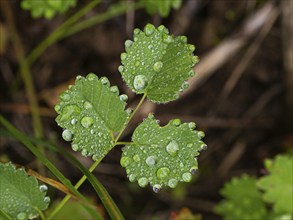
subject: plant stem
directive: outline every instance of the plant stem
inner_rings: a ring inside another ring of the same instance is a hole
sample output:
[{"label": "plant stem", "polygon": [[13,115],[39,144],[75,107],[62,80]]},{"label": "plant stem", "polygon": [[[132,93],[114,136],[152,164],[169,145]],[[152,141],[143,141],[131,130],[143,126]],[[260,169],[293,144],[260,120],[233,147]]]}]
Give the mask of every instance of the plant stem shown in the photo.
[{"label": "plant stem", "polygon": [[[48,217],[48,219],[51,219],[61,210],[71,197],[71,195],[67,194],[58,205],[50,214]],[[81,179],[75,184],[74,188],[77,190],[83,183],[86,179],[87,179],[85,175],[83,175]],[[92,172],[101,161],[103,158],[98,159],[100,160],[95,161],[89,169],[89,172]]]},{"label": "plant stem", "polygon": [[115,140],[115,143],[117,143],[117,142],[124,131],[126,127],[129,123],[130,121],[136,113],[137,111],[140,107],[144,101],[147,95],[147,93],[143,93],[145,94],[143,95],[140,101],[130,116],[125,124],[127,125],[120,131],[120,132],[117,136]]},{"label": "plant stem", "polygon": [[61,39],[65,29],[74,23],[78,21],[77,20],[83,16],[89,11],[101,2],[101,0],[96,0],[92,1],[83,8],[77,12],[67,20],[45,39],[36,47],[33,50],[27,57],[27,61],[30,65],[35,62],[35,61],[46,49],[49,46]]},{"label": "plant stem", "polygon": [[130,145],[134,143],[132,142],[117,142],[116,141],[115,146],[120,145]]}]

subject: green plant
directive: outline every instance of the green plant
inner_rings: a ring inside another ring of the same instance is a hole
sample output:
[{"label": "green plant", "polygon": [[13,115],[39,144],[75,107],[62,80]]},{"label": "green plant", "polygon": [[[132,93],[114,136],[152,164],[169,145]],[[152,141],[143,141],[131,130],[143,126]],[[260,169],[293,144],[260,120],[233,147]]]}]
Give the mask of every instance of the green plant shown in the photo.
[{"label": "green plant", "polygon": [[146,10],[150,15],[155,15],[153,14],[159,13],[159,15],[163,17],[167,17],[169,15],[171,8],[177,9],[181,6],[182,2],[182,0],[166,0],[162,1],[156,0],[139,0],[143,3]]},{"label": "green plant", "polygon": [[26,10],[30,10],[31,14],[33,18],[39,18],[43,16],[47,19],[49,19],[53,18],[56,14],[60,13],[62,14],[67,11],[70,7],[74,7],[76,4],[77,0],[22,0],[21,5],[22,8]]},{"label": "green plant", "polygon": [[[258,179],[244,174],[240,177],[234,177],[230,182],[226,183],[221,191],[221,195],[226,199],[217,204],[215,211],[226,219],[249,219],[262,220],[269,219],[292,220],[293,216],[293,197],[292,199],[293,191],[292,187],[293,185],[293,175],[292,171],[293,163],[293,155],[278,155],[272,160],[265,160],[265,167],[269,174]],[[269,205],[273,207],[272,209],[268,209]]]},{"label": "green plant", "polygon": [[[123,219],[123,217],[105,189],[91,173],[112,148],[118,145],[125,145],[120,162],[121,166],[125,168],[128,177],[131,182],[137,181],[139,186],[144,187],[150,184],[156,193],[165,186],[175,188],[179,182],[190,182],[194,173],[198,169],[197,160],[200,151],[207,147],[201,140],[204,136],[204,132],[195,130],[195,122],[181,123],[181,119],[173,119],[165,127],[160,127],[153,114],[149,115],[135,130],[132,137],[132,142],[119,142],[121,135],[138,109],[146,98],[155,103],[166,103],[177,99],[182,91],[188,87],[186,80],[194,75],[192,68],[198,61],[198,57],[193,55],[195,47],[187,42],[187,38],[183,36],[175,37],[169,34],[167,29],[162,25],[157,28],[148,23],[143,30],[135,29],[133,40],[125,40],[125,53],[120,54],[122,65],[118,68],[126,84],[137,94],[143,94],[140,101],[134,110],[126,109],[127,95],[119,94],[118,86],[110,86],[109,80],[105,77],[99,77],[92,73],[85,77],[77,76],[75,83],[60,95],[60,102],[55,106],[55,110],[59,114],[55,121],[63,128],[62,136],[65,141],[72,141],[72,150],[80,151],[83,156],[90,156],[95,161],[88,171],[71,156],[67,156],[85,175],[74,187],[58,170],[34,145],[35,140],[30,140],[10,125],[4,118],[0,117],[1,123],[16,137],[30,149],[71,192],[50,212],[48,218],[53,218],[63,207],[72,195],[87,204],[86,200],[77,190],[86,179],[90,181],[99,196],[112,219]],[[16,217],[0,207],[1,213],[9,219]],[[44,217],[41,211],[47,207],[36,208],[43,219]],[[12,193],[8,195],[13,199],[17,194]],[[29,212],[23,218],[27,219]],[[19,209],[17,213],[22,213]]]}]

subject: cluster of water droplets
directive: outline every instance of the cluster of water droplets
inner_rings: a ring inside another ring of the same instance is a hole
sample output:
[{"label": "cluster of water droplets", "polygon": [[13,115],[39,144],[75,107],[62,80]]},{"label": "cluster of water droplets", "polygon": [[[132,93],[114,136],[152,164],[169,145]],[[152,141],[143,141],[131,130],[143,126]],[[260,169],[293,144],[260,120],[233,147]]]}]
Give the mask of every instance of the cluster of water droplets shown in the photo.
[{"label": "cluster of water droplets", "polygon": [[133,137],[134,144],[125,147],[120,161],[121,166],[125,168],[129,179],[132,182],[137,181],[140,187],[146,187],[149,183],[153,188],[154,192],[159,192],[163,186],[167,186],[171,188],[175,188],[179,182],[189,182],[192,180],[192,176],[198,169],[196,156],[198,156],[198,152],[202,150],[201,146],[206,146],[200,139],[204,136],[203,132],[199,132],[194,130],[196,126],[194,122],[186,123],[181,123],[181,119],[173,119],[167,126],[161,127],[158,125],[153,115],[149,115],[139,127],[135,131]]},{"label": "cluster of water droplets", "polygon": [[75,151],[81,151],[82,156],[92,156],[94,160],[96,160],[105,155],[113,146],[113,141],[111,136],[111,132],[122,128],[128,116],[127,110],[125,112],[126,101],[128,100],[128,96],[124,94],[119,95],[119,90],[117,86],[110,86],[110,82],[107,77],[102,77],[99,79],[95,74],[91,73],[86,76],[87,77],[77,76],[75,84],[60,95],[60,102],[54,107],[59,116],[55,119],[59,125],[64,128],[62,136],[65,141],[72,141],[72,149]]}]

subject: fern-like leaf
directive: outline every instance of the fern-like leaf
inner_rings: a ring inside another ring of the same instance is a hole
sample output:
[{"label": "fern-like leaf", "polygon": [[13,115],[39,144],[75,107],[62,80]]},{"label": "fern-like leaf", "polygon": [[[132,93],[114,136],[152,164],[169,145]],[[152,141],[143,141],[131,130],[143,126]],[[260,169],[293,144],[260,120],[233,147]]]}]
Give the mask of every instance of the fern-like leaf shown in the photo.
[{"label": "fern-like leaf", "polygon": [[30,11],[33,18],[39,18],[43,16],[47,19],[49,19],[53,18],[56,14],[61,13],[61,14],[67,11],[70,7],[74,7],[75,6],[77,1],[75,0],[22,0],[21,5],[22,8]]},{"label": "fern-like leaf", "polygon": [[105,77],[98,78],[95,74],[91,73],[86,78],[78,76],[74,85],[60,95],[61,102],[55,106],[55,109],[59,115],[56,119],[58,125],[65,129],[62,134],[64,140],[69,141],[73,140],[72,145],[72,149],[75,151],[81,150],[82,156],[92,156],[95,161],[107,154],[112,149],[114,142],[114,132],[119,132],[123,127],[128,117],[128,115],[125,110],[127,96],[123,93],[119,98],[119,89],[115,86],[110,87],[109,80]]},{"label": "fern-like leaf", "polygon": [[251,219],[258,220],[264,220],[268,218],[267,213],[264,202],[261,197],[261,193],[258,190],[256,186],[256,178],[244,175],[239,178],[235,177],[229,182],[225,184],[224,188],[221,191],[221,195],[225,197],[225,199],[217,205],[215,211],[226,219],[232,220],[236,219],[251,220]]},{"label": "fern-like leaf", "polygon": [[120,162],[121,166],[125,167],[128,177],[131,182],[138,181],[139,186],[144,187],[149,184],[153,186],[153,190],[157,192],[164,186],[175,188],[178,183],[182,181],[186,182],[190,182],[192,178],[192,175],[198,168],[196,156],[199,156],[199,151],[206,148],[206,145],[200,140],[204,136],[203,132],[194,130],[195,126],[194,122],[186,123],[181,123],[179,119],[175,119],[169,122],[166,126],[162,127],[159,126],[151,113],[135,130],[132,138],[133,144],[125,146]]},{"label": "fern-like leaf", "polygon": [[156,103],[165,103],[177,99],[179,96],[179,92],[182,91],[188,87],[188,84],[184,81],[195,75],[192,68],[198,61],[198,57],[193,55],[195,48],[193,45],[187,44],[187,38],[183,36],[174,37],[168,34],[168,30],[162,25],[157,28],[150,24],[146,24],[144,31],[137,29],[134,30],[134,41],[128,40],[125,41],[125,45],[126,53],[121,53],[121,61],[123,65],[119,66],[119,70],[127,84],[135,93],[139,94],[146,93],[149,100]]},{"label": "fern-like leaf", "polygon": [[265,166],[269,173],[269,175],[263,177],[258,180],[257,185],[260,189],[264,191],[264,195],[263,197],[265,201],[273,205],[274,212],[282,214],[282,213],[287,214],[293,215],[293,156],[291,155],[283,156],[285,155],[279,155],[273,160],[265,160]]},{"label": "fern-like leaf", "polygon": [[5,163],[7,164],[0,163],[0,211],[11,218],[16,219],[20,219],[22,220],[35,218],[39,215],[39,211],[45,210],[48,206],[50,199],[46,194],[47,189],[47,185],[39,185],[35,177],[29,176],[27,174],[23,168],[17,169],[10,163]]}]

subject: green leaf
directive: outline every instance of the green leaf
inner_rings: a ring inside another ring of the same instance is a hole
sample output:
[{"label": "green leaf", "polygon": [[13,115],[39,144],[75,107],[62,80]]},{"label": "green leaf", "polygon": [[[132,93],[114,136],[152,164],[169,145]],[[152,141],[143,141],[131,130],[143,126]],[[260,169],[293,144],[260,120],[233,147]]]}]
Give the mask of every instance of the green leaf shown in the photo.
[{"label": "green leaf", "polygon": [[186,182],[190,182],[192,178],[192,175],[198,168],[196,156],[199,156],[199,151],[206,148],[206,146],[200,139],[204,136],[203,132],[194,130],[195,126],[193,122],[181,124],[180,119],[175,119],[169,122],[166,126],[162,127],[159,126],[151,113],[135,130],[132,138],[133,140],[133,144],[125,146],[120,162],[121,166],[125,167],[128,177],[131,182],[138,181],[139,186],[144,187],[149,184],[153,186],[153,190],[157,192],[164,186],[175,188],[178,183],[182,181]]},{"label": "green leaf", "polygon": [[28,10],[30,11],[33,18],[39,18],[43,16],[47,19],[50,19],[54,17],[57,13],[61,13],[61,14],[67,11],[70,7],[74,7],[75,6],[77,1],[75,0],[22,0],[21,5],[22,9]]},{"label": "green leaf", "polygon": [[72,149],[76,151],[81,150],[82,156],[92,156],[95,161],[103,157],[111,150],[114,145],[114,132],[119,132],[123,127],[129,115],[124,110],[126,104],[125,102],[127,97],[124,94],[119,97],[119,92],[117,87],[115,86],[110,87],[109,80],[105,77],[99,78],[91,72],[86,78],[78,76],[74,85],[60,95],[61,101],[55,107],[55,109],[59,115],[56,119],[58,125],[65,129],[62,134],[64,140],[69,141],[73,140],[72,145]]},{"label": "green leaf", "polygon": [[147,12],[151,15],[155,15],[153,14],[158,13],[163,17],[167,17],[169,15],[171,8],[177,9],[181,6],[182,2],[181,0],[141,0],[145,7]]},{"label": "green leaf", "polygon": [[224,188],[221,190],[221,194],[225,199],[217,205],[215,211],[226,219],[234,220],[235,219],[245,219],[249,220],[252,219],[259,220],[263,220],[267,219],[267,212],[263,201],[261,195],[256,186],[256,178],[244,175],[239,178],[235,177],[229,182],[225,184]]},{"label": "green leaf", "polygon": [[293,156],[291,155],[286,156],[282,155],[278,155],[274,160],[265,160],[265,166],[269,173],[269,175],[263,177],[257,182],[257,186],[264,191],[263,199],[267,202],[273,204],[273,209],[275,213],[293,214],[293,196],[292,198],[293,192],[293,174],[292,170],[293,166]]},{"label": "green leaf", "polygon": [[179,97],[179,93],[188,87],[188,84],[184,81],[195,75],[192,68],[198,61],[198,57],[192,55],[195,48],[193,45],[187,44],[187,38],[183,36],[174,37],[168,34],[168,30],[162,25],[157,28],[150,24],[146,24],[144,31],[137,29],[134,30],[134,42],[130,40],[125,40],[125,45],[126,53],[121,53],[121,60],[122,64],[118,69],[127,84],[135,93],[139,94],[146,93],[149,100],[156,103],[165,103],[176,99]]},{"label": "green leaf", "polygon": [[5,163],[7,164],[0,163],[0,209],[7,215],[15,219],[24,219],[33,218],[39,215],[39,211],[47,209],[50,199],[46,194],[47,189],[47,185],[39,185],[35,177],[29,176],[27,174],[23,168],[17,169],[10,163]]}]

